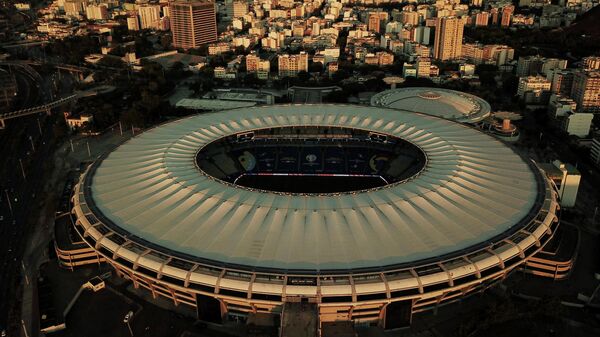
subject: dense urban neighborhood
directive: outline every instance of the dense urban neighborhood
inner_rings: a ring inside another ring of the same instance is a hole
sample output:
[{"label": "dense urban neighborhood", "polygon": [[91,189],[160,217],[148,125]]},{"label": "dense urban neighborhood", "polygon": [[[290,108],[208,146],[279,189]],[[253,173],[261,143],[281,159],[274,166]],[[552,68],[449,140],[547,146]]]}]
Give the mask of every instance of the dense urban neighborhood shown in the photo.
[{"label": "dense urban neighborhood", "polygon": [[598,336],[600,332],[600,5],[596,0],[0,0],[0,336],[339,336]]}]

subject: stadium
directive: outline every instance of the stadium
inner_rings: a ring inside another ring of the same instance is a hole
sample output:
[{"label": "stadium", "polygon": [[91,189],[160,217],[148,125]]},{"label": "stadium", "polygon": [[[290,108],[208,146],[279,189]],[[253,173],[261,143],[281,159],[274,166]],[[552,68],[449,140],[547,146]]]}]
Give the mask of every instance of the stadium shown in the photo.
[{"label": "stadium", "polygon": [[533,161],[523,158],[499,140],[466,125],[419,113],[404,114],[388,108],[345,105],[279,105],[238,109],[195,115],[149,129],[97,159],[80,177],[72,198],[75,227],[82,239],[137,288],[146,288],[154,298],[165,297],[177,304],[192,307],[201,320],[218,323],[227,317],[243,317],[261,312],[282,315],[282,320],[293,319],[294,303],[307,303],[320,322],[351,321],[357,324],[372,324],[391,329],[409,325],[413,314],[464,298],[501,281],[538,251],[553,237],[558,225],[558,202],[551,184]]},{"label": "stadium", "polygon": [[463,123],[469,123],[474,124],[482,121],[491,115],[491,107],[489,103],[480,97],[470,94],[453,90],[440,88],[420,87],[407,87],[387,90],[376,94],[371,98],[371,105],[376,106],[387,107],[402,111],[411,112],[419,112]]}]

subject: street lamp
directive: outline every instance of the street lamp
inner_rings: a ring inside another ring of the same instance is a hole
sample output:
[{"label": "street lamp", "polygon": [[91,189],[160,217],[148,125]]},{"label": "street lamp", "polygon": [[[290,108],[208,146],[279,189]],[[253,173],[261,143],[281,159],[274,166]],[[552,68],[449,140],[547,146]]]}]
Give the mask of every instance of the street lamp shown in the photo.
[{"label": "street lamp", "polygon": [[10,199],[10,197],[8,193],[8,189],[5,189],[5,191],[7,199],[8,206],[12,217],[13,215],[14,217],[12,205]]},{"label": "street lamp", "polygon": [[132,329],[130,325],[130,322],[133,317],[134,314],[133,311],[129,311],[125,316],[123,320],[124,323],[128,325],[127,326],[129,330],[131,336],[133,337],[134,335]]}]

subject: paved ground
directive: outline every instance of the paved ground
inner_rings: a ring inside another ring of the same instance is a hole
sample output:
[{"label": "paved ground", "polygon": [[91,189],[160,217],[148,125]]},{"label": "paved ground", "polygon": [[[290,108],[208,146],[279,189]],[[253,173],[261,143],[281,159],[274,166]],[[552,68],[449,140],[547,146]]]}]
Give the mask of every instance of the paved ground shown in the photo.
[{"label": "paved ground", "polygon": [[[43,160],[52,162],[52,171],[39,175],[36,187],[37,194],[45,196],[40,202],[37,220],[32,227],[33,231],[27,244],[23,259],[23,264],[19,266],[24,270],[24,274],[30,280],[37,277],[39,266],[48,260],[48,247],[53,231],[52,227],[55,212],[58,206],[64,182],[70,172],[79,168],[82,162],[91,160],[131,136],[131,132],[124,133],[122,137],[116,129],[97,137],[75,137],[69,142],[64,143],[54,152],[46,150],[51,157]],[[23,282],[21,311],[22,315],[21,333],[24,337],[27,330],[27,336],[36,336],[38,331],[36,306],[34,293],[34,289],[31,283]],[[29,207],[22,212],[30,212]]]}]

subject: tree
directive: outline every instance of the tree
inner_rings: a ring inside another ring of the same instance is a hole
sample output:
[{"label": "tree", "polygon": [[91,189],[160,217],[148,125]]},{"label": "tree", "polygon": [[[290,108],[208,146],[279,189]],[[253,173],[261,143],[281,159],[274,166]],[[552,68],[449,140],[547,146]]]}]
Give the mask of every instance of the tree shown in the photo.
[{"label": "tree", "polygon": [[125,69],[126,65],[124,61],[120,58],[112,56],[107,55],[102,58],[98,63],[98,65],[113,68]]},{"label": "tree", "polygon": [[310,74],[308,72],[304,71],[299,71],[297,75],[298,79],[303,83],[307,82],[310,78]]},{"label": "tree", "polygon": [[172,36],[169,34],[165,34],[161,36],[160,41],[160,45],[161,45],[163,49],[170,49],[172,42]]},{"label": "tree", "polygon": [[347,103],[348,101],[348,96],[346,92],[339,90],[338,90],[330,92],[327,96],[324,97],[324,102],[331,103]]},{"label": "tree", "polygon": [[309,64],[308,71],[310,73],[322,73],[324,68],[322,63],[320,62],[313,62]]},{"label": "tree", "polygon": [[350,73],[347,71],[343,69],[337,69],[339,70],[334,73],[333,73],[331,77],[333,82],[336,83],[338,83],[347,78],[350,77]]}]

